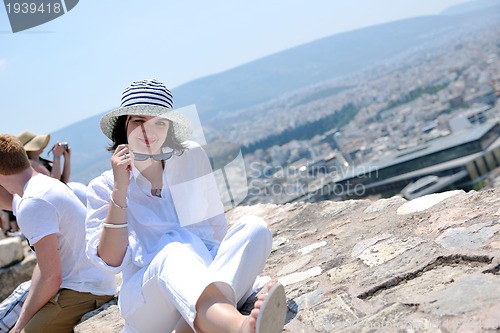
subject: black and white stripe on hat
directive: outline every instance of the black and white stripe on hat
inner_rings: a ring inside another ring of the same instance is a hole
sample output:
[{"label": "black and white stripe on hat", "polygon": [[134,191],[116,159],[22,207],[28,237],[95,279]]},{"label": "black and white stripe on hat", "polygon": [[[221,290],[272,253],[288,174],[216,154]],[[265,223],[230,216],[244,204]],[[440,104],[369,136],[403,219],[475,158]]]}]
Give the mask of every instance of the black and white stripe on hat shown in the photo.
[{"label": "black and white stripe on hat", "polygon": [[171,109],[173,108],[173,96],[163,83],[153,79],[153,80],[134,81],[129,87],[128,86],[122,94],[121,103],[120,107],[125,107],[142,104],[156,105]]}]

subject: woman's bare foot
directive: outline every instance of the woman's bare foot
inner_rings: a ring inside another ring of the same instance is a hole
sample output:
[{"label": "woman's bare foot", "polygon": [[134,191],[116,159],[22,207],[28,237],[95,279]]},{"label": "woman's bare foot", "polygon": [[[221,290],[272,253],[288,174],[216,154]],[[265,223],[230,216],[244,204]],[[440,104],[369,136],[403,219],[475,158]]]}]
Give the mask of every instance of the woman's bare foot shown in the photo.
[{"label": "woman's bare foot", "polygon": [[[256,333],[258,325],[262,331],[264,327],[267,332],[281,332],[282,326],[283,328],[286,313],[285,304],[286,301],[283,287],[279,283],[269,282],[262,292],[257,295],[257,299],[254,305],[254,308],[243,323],[239,333]],[[269,317],[275,322],[269,325],[263,321],[269,320]],[[261,313],[261,311],[266,311],[267,313]],[[265,315],[269,316],[265,319],[264,319]],[[268,301],[266,305],[266,300]]]},{"label": "woman's bare foot", "polygon": [[209,285],[201,295],[196,306],[197,311],[197,315],[194,321],[194,326],[197,330],[205,332],[246,333],[281,333],[284,325],[286,313],[286,296],[283,286],[279,283],[274,283],[270,282],[267,286],[257,297],[254,308],[248,316],[243,316],[214,284]]},{"label": "woman's bare foot", "polygon": [[[254,307],[251,312],[250,315],[247,316],[242,324],[241,328],[239,332],[240,333],[255,333],[256,331],[256,325],[260,310],[263,304],[265,299],[267,296],[267,290],[266,292],[259,294],[255,303],[254,302]],[[269,290],[272,286],[272,284],[270,284],[271,285],[267,285]]]}]

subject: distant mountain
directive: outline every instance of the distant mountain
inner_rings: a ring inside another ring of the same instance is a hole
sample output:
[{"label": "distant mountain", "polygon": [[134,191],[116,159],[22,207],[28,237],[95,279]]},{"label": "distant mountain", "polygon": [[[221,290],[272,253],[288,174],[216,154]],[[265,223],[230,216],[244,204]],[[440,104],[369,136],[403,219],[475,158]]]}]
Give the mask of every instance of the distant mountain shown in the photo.
[{"label": "distant mountain", "polygon": [[340,76],[346,75],[394,56],[400,53],[426,44],[444,36],[449,37],[470,18],[464,15],[468,10],[472,11],[500,3],[500,0],[481,0],[455,7],[454,11],[461,15],[427,16],[397,21],[334,35],[283,51],[226,71],[189,82],[175,89],[175,102],[177,107],[195,103],[202,120],[214,119],[221,114],[244,108],[267,101],[288,92]]},{"label": "distant mountain", "polygon": [[[449,8],[445,10],[440,14],[444,15],[457,15],[464,14],[500,5],[500,0],[479,0],[477,1],[471,1],[458,5]],[[500,8],[496,9],[500,11]]]},{"label": "distant mountain", "polygon": [[[445,12],[447,15],[430,16],[407,19],[335,35],[283,51],[226,71],[189,82],[173,90],[176,108],[195,103],[202,121],[216,123],[226,114],[268,101],[286,93],[344,75],[350,74],[408,51],[423,47],[444,38],[449,39],[470,20],[475,22],[491,12],[500,10],[500,6],[476,11],[487,3],[492,4],[500,2],[500,0],[481,0],[455,7]],[[72,145],[73,165],[72,180],[80,181],[85,183],[110,166],[109,161],[110,154],[104,149],[109,142],[100,131],[99,122],[102,114],[74,124],[53,133],[52,137],[61,141],[67,141]]]},{"label": "distant mountain", "polygon": [[[105,148],[111,143],[102,133],[99,126],[99,122],[102,115],[98,115],[81,121],[57,131],[51,134],[51,142],[49,148],[56,140],[68,142],[71,148],[72,161],[71,180],[86,183],[90,180],[98,175],[102,172],[110,168],[110,164],[109,159],[112,155]],[[49,154],[48,158],[53,159]]]},{"label": "distant mountain", "polygon": [[175,89],[176,106],[196,103],[202,120],[208,120],[222,114],[264,102],[285,93],[323,81],[354,72],[424,43],[440,35],[452,32],[460,20],[454,17],[444,16],[431,16],[408,19],[339,34],[296,47],[252,62],[224,72],[190,82]]}]

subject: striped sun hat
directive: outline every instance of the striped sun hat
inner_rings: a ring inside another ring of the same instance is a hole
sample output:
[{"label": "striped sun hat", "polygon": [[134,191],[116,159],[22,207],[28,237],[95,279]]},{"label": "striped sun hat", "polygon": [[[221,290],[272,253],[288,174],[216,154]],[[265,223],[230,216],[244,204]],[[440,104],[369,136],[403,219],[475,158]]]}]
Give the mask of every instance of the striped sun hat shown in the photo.
[{"label": "striped sun hat", "polygon": [[188,119],[173,109],[173,97],[171,93],[164,84],[154,79],[133,82],[122,92],[121,104],[119,108],[110,112],[103,116],[100,122],[100,126],[102,131],[108,138],[112,139],[112,133],[118,117],[124,115],[140,115],[161,117],[170,120],[173,125],[175,136],[179,142],[186,141],[192,132],[192,128]]}]

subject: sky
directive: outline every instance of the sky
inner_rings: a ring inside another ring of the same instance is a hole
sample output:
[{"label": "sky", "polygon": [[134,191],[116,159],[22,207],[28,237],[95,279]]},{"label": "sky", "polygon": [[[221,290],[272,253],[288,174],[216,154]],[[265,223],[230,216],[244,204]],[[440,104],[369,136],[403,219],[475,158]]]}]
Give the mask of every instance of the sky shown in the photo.
[{"label": "sky", "polygon": [[170,0],[100,0],[82,1],[69,12],[47,23],[21,32],[13,33],[8,20],[6,7],[0,6],[0,133],[18,134],[26,129],[38,134],[48,133],[117,107],[123,90],[131,81],[155,77],[172,89],[195,79],[227,70],[280,51],[328,36],[369,26],[416,16],[437,15],[445,9],[470,0],[261,0],[245,1],[223,0],[218,1]]}]

